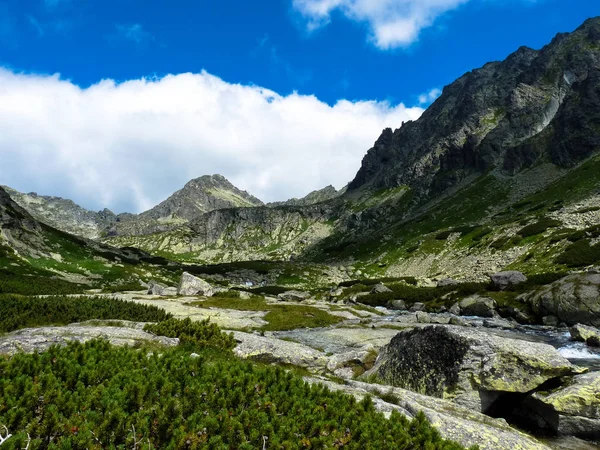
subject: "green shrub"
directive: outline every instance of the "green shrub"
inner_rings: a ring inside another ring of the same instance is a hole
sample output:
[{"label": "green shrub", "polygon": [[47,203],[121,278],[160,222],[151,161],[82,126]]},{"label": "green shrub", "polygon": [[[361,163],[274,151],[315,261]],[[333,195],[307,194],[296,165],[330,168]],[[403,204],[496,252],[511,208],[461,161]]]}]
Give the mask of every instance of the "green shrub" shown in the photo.
[{"label": "green shrub", "polygon": [[228,335],[222,332],[216,324],[210,323],[209,319],[197,322],[192,321],[189,317],[182,320],[173,318],[154,324],[148,324],[144,327],[144,331],[150,332],[156,335],[164,336],[174,338],[179,338],[181,343],[194,345],[200,348],[212,348],[224,350],[230,350],[234,348],[236,344],[232,334]]},{"label": "green shrub", "polygon": [[578,267],[590,265],[598,263],[600,260],[600,244],[590,245],[589,240],[578,240],[566,248],[563,253],[556,258],[556,262],[571,267]]},{"label": "green shrub", "polygon": [[492,231],[493,230],[489,227],[483,227],[476,230],[472,237],[473,242],[478,242],[482,240],[485,236],[489,235]]},{"label": "green shrub", "polygon": [[125,320],[141,322],[154,322],[168,319],[171,315],[156,307],[109,298],[69,297],[25,297],[3,293],[0,297],[0,332],[7,332],[22,328],[50,325],[62,325],[94,319],[103,320]]},{"label": "green shrub", "polygon": [[49,273],[43,276],[37,275],[26,275],[4,269],[0,271],[0,293],[8,293],[26,295],[56,295],[79,294],[89,287],[55,278]]},{"label": "green shrub", "polygon": [[548,229],[552,227],[556,227],[561,225],[561,222],[555,219],[545,217],[532,224],[526,226],[519,230],[517,234],[524,238],[535,235],[540,234],[544,232]]},{"label": "green shrub", "polygon": [[176,348],[163,351],[161,355],[127,348],[116,348],[103,341],[92,341],[85,344],[73,343],[64,348],[54,347],[42,354],[18,354],[11,358],[0,358],[0,423],[7,426],[13,436],[3,444],[3,450],[25,449],[30,435],[30,449],[99,449],[103,448],[176,449],[292,449],[303,448],[322,449],[328,448],[393,450],[398,449],[458,450],[462,446],[442,439],[421,413],[412,422],[394,410],[388,419],[376,410],[369,395],[360,401],[340,392],[334,392],[319,384],[309,384],[300,377],[281,368],[244,362],[230,356],[204,351],[196,358],[189,358],[189,351]]},{"label": "green shrub", "polygon": [[363,279],[353,280],[342,282],[337,285],[340,287],[351,287],[356,285],[371,286],[381,283],[399,282],[403,281],[408,284],[415,285],[417,284],[417,279],[414,277],[408,276],[406,277],[388,277],[373,279]]}]

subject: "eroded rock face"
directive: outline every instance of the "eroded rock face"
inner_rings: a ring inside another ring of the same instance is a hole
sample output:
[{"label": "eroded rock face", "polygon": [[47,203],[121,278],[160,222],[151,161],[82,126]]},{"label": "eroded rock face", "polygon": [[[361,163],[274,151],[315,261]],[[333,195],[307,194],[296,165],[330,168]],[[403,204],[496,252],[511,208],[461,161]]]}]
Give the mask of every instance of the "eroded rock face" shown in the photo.
[{"label": "eroded rock face", "polygon": [[578,324],[582,324],[600,327],[600,274],[586,273],[580,273],[567,276],[535,291],[527,296],[526,300],[531,306],[534,313],[539,316],[556,316],[559,321],[571,326]]},{"label": "eroded rock face", "polygon": [[567,385],[549,392],[538,392],[533,394],[533,398],[551,409],[554,414],[546,413],[549,422],[557,433],[589,439],[600,439],[600,371],[574,376]]},{"label": "eroded rock face", "polygon": [[600,347],[600,330],[596,329],[596,328],[580,324],[576,324],[575,326],[571,327],[569,331],[573,340],[583,342],[590,346]]},{"label": "eroded rock face", "polygon": [[573,365],[550,345],[522,341],[476,330],[450,326],[430,326],[398,333],[381,352],[374,367],[368,373],[383,382],[428,395],[453,399],[460,404],[484,411],[489,399],[480,397],[482,393],[499,392],[526,393],[537,388],[549,379],[580,373],[584,370]]},{"label": "eroded rock face", "polygon": [[199,295],[209,297],[213,295],[215,291],[213,287],[207,282],[186,272],[185,271],[182,275],[177,291],[178,295]]}]

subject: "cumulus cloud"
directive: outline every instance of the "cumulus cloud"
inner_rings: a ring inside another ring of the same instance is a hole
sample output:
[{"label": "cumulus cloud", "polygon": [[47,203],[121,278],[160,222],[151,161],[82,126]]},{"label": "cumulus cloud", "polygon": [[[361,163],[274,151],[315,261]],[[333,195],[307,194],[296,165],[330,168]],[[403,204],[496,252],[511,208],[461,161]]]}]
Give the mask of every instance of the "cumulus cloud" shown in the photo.
[{"label": "cumulus cloud", "polygon": [[110,208],[117,212],[140,212],[160,202],[191,179],[206,174],[221,173],[238,186],[266,201],[282,200],[303,195],[329,184],[340,188],[353,178],[365,153],[386,126],[397,127],[404,121],[418,118],[423,109],[372,101],[340,101],[331,106],[314,97],[295,93],[285,96],[261,87],[228,83],[208,73],[171,75],[162,78],[132,80],[118,84],[111,80],[105,80],[84,89],[58,76],[21,74],[0,68],[0,182],[20,190],[67,197],[90,209]]},{"label": "cumulus cloud", "polygon": [[469,1],[470,0],[292,0],[293,7],[305,18],[308,31],[313,31],[330,23],[333,12],[338,12],[351,20],[367,24],[370,33],[369,40],[380,49],[388,49],[406,46],[416,41],[421,30],[431,25],[437,17]]},{"label": "cumulus cloud", "polygon": [[429,91],[420,95],[419,96],[418,100],[420,105],[426,105],[430,104],[436,100],[441,94],[442,90],[438,88],[434,88]]}]

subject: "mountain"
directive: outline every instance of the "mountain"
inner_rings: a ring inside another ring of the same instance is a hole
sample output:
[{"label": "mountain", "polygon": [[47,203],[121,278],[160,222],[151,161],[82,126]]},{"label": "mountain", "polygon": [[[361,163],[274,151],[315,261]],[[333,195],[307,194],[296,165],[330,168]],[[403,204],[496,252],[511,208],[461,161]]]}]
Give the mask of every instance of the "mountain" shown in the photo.
[{"label": "mountain", "polygon": [[245,191],[241,191],[219,174],[210,176],[204,176],[190,181],[181,189],[153,208],[138,215],[127,213],[116,215],[108,209],[97,212],[86,210],[70,200],[58,197],[44,196],[34,193],[24,194],[5,186],[3,187],[16,202],[38,220],[64,232],[91,239],[98,239],[105,236],[147,234],[169,230],[196,218],[207,212],[227,208],[261,206],[262,202]]},{"label": "mountain", "polygon": [[96,239],[102,236],[106,231],[114,226],[118,217],[111,211],[107,209],[97,212],[89,211],[77,205],[71,200],[50,196],[43,196],[36,193],[21,193],[7,186],[1,186],[16,203],[26,210],[36,219],[53,227],[69,233],[91,239]]},{"label": "mountain", "polygon": [[405,123],[394,131],[386,129],[366,155],[356,176],[349,186],[350,191],[367,187],[378,189],[407,185],[420,196],[432,196],[456,185],[471,175],[495,169],[506,175],[513,175],[540,162],[548,161],[560,167],[572,167],[597,151],[600,143],[597,126],[600,120],[600,97],[598,89],[600,81],[600,23],[596,17],[587,21],[573,33],[558,34],[550,44],[538,51],[523,46],[502,62],[493,62],[464,75],[444,89],[442,94],[417,121]]},{"label": "mountain", "polygon": [[[286,259],[292,257],[354,269],[356,275],[442,277],[485,279],[487,272],[509,267],[534,273],[567,269],[560,256],[569,250],[573,232],[591,236],[587,229],[600,222],[600,199],[597,188],[600,182],[600,19],[595,17],[570,34],[559,34],[540,51],[522,47],[502,62],[493,62],[467,73],[448,86],[418,120],[402,124],[398,130],[385,129],[364,158],[356,176],[342,195],[312,206],[281,204],[270,208],[212,211],[166,233],[150,236],[118,237],[110,241],[116,245],[131,245],[179,259],[219,262],[253,259]],[[581,243],[592,247],[595,241]]]},{"label": "mountain", "polygon": [[344,194],[346,187],[339,191],[337,191],[331,184],[319,190],[312,191],[304,197],[300,198],[293,198],[286,201],[269,203],[266,205],[270,207],[285,206],[308,206],[330,200]]}]

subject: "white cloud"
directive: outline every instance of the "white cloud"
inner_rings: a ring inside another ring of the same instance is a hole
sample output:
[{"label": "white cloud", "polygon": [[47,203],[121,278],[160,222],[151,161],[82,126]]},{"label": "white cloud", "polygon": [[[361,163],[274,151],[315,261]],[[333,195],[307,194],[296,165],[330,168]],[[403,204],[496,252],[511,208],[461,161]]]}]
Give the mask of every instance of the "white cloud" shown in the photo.
[{"label": "white cloud", "polygon": [[144,30],[142,25],[138,23],[127,25],[119,24],[115,25],[117,31],[119,35],[126,39],[134,42],[138,45],[148,41],[153,41],[155,40],[152,34]]},{"label": "white cloud", "polygon": [[436,100],[441,94],[442,90],[438,88],[434,88],[429,91],[420,95],[419,95],[418,99],[420,105],[426,105],[430,104]]},{"label": "white cloud", "polygon": [[294,94],[282,96],[265,88],[228,83],[207,73],[170,75],[160,79],[132,80],[119,84],[107,79],[84,90],[59,76],[25,75],[0,68],[0,183],[22,190],[67,197],[90,209],[110,208],[118,212],[126,211],[139,212],[160,202],[191,179],[206,174],[221,173],[238,186],[266,201],[282,200],[300,196],[329,184],[340,188],[353,178],[367,149],[371,147],[385,126],[398,127],[403,121],[418,118],[423,109],[372,101],[353,102],[341,100],[332,107],[313,96]]},{"label": "white cloud", "polygon": [[469,1],[470,0],[292,0],[293,7],[306,19],[308,31],[312,31],[328,24],[331,20],[332,13],[339,12],[348,19],[367,24],[370,32],[369,39],[376,46],[381,49],[388,49],[407,46],[416,41],[421,30],[431,25],[437,17]]}]

